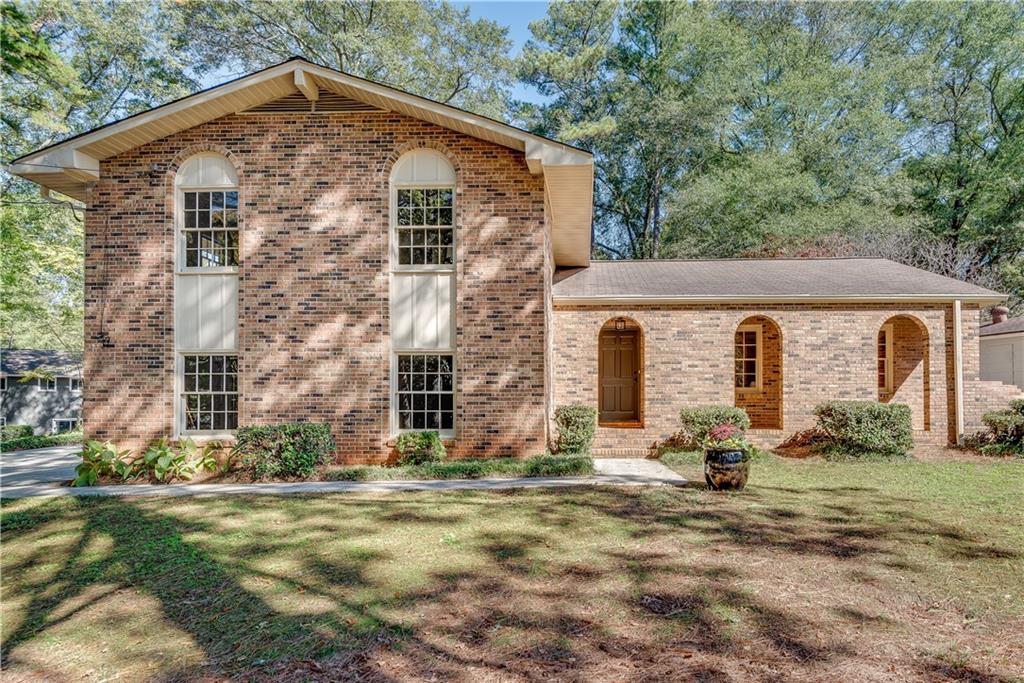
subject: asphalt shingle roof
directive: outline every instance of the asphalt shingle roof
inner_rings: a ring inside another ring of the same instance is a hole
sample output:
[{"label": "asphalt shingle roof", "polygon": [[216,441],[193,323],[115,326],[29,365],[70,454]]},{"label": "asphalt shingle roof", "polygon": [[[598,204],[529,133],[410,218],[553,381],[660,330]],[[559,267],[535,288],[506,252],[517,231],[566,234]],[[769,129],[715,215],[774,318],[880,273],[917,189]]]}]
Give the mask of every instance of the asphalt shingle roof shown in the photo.
[{"label": "asphalt shingle roof", "polygon": [[78,354],[52,350],[30,349],[0,349],[0,372],[5,375],[16,376],[31,370],[45,370],[56,376],[79,376],[82,363],[82,355]]},{"label": "asphalt shingle roof", "polygon": [[803,259],[795,258],[763,259],[593,261],[589,267],[556,272],[553,294],[555,298],[724,298],[747,299],[794,298],[823,299],[928,297],[1002,300],[1003,296],[997,292],[884,259],[856,258]]},{"label": "asphalt shingle roof", "polygon": [[990,324],[980,327],[979,336],[992,336],[1020,332],[1024,332],[1024,317],[1008,319],[1000,323]]}]

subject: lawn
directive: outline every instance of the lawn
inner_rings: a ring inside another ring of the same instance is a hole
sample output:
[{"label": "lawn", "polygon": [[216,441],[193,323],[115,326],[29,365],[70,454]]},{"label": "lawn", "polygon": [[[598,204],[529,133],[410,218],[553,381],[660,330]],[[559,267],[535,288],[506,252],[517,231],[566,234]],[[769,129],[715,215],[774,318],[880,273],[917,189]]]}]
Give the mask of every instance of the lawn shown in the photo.
[{"label": "lawn", "polygon": [[[1024,462],[951,462],[858,465],[783,461],[770,456],[755,463],[750,486],[742,494],[713,494],[698,488],[532,490],[480,492],[165,499],[24,499],[4,503],[2,523],[2,642],[5,680],[159,680],[235,678],[261,680],[674,680],[1012,681],[1022,674],[1024,648]],[[698,465],[685,455],[670,461],[685,474],[696,476]]]}]

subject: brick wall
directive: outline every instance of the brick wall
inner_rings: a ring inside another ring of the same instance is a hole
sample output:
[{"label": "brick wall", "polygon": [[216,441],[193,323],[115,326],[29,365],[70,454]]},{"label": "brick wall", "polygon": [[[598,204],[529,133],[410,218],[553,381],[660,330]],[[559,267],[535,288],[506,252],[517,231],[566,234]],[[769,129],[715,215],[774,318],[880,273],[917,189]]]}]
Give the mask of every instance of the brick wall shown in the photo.
[{"label": "brick wall", "polygon": [[85,428],[89,438],[109,439],[133,449],[171,432],[173,419],[173,180],[177,167],[192,154],[210,149],[230,156],[240,175],[241,261],[239,288],[240,423],[245,425],[302,419],[329,422],[339,443],[338,460],[353,462],[381,461],[389,453],[388,175],[401,152],[427,146],[445,153],[457,168],[457,437],[452,456],[525,455],[544,450],[545,247],[543,179],[529,173],[521,153],[390,112],[319,116],[283,114],[227,116],[103,161],[100,182],[92,189],[86,227],[86,351]]},{"label": "brick wall", "polygon": [[[758,431],[754,437],[765,446],[777,445],[787,437],[814,425],[813,406],[828,399],[877,400],[876,354],[877,331],[890,317],[902,313],[919,321],[928,334],[929,377],[928,412],[933,416],[948,415],[947,400],[953,401],[952,375],[946,365],[947,348],[953,349],[946,325],[952,316],[952,306],[922,305],[912,308],[881,305],[770,305],[754,308],[738,305],[690,306],[640,306],[631,308],[560,306],[554,308],[553,406],[580,401],[596,406],[598,331],[607,320],[621,315],[636,320],[643,329],[645,354],[644,380],[645,418],[644,429],[599,428],[595,448],[610,451],[622,449],[647,450],[678,430],[678,411],[685,406],[712,404],[734,405],[734,334],[737,326],[751,316],[766,316],[780,327],[782,343],[783,430]],[[934,421],[929,431],[917,434],[920,442],[945,443],[954,436],[949,424]],[[911,407],[919,415],[923,413],[921,404]]]}]

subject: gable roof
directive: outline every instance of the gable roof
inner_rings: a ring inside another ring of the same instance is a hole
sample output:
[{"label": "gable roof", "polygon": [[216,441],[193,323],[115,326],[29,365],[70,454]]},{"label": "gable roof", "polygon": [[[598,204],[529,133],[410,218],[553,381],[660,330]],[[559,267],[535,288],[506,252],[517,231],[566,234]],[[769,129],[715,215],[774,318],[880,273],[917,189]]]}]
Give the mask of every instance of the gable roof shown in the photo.
[{"label": "gable roof", "polygon": [[53,144],[13,160],[7,169],[13,174],[34,181],[43,187],[85,202],[87,185],[100,177],[100,161],[133,148],[218,118],[299,93],[316,101],[321,89],[384,111],[393,111],[522,152],[531,173],[544,175],[552,232],[552,244],[555,261],[561,265],[585,265],[589,262],[592,213],[593,157],[589,152],[495,120],[319,65],[296,56],[286,61]]},{"label": "gable roof", "polygon": [[884,259],[854,258],[814,259],[780,258],[759,259],[594,261],[589,267],[558,271],[553,288],[554,301],[563,304],[639,303],[736,302],[929,301],[963,301],[993,304],[1006,298],[997,292]]},{"label": "gable roof", "polygon": [[11,376],[16,376],[32,370],[45,370],[56,376],[80,376],[82,361],[82,354],[53,350],[31,349],[1,349],[0,354],[0,374]]},{"label": "gable roof", "polygon": [[1011,318],[999,323],[991,323],[980,327],[979,335],[983,337],[1017,333],[1024,333],[1024,317],[1019,317],[1015,318]]}]

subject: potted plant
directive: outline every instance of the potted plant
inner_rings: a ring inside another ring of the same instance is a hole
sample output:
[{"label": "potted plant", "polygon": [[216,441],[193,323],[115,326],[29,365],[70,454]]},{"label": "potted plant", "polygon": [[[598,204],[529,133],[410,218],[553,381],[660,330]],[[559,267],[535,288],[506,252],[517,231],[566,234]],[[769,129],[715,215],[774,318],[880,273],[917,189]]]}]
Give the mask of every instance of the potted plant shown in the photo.
[{"label": "potted plant", "polygon": [[703,444],[705,452],[704,463],[705,480],[712,490],[741,490],[745,487],[748,476],[751,445],[747,440],[742,429],[733,424],[723,422],[709,430]]}]

